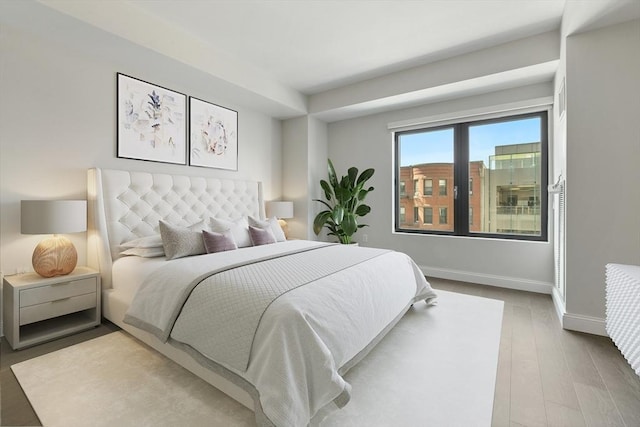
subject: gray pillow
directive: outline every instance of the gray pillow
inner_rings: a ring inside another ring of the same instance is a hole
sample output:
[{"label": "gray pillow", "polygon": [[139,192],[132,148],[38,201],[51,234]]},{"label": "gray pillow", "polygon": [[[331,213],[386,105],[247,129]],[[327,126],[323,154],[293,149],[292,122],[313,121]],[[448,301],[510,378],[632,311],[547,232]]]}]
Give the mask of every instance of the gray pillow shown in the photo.
[{"label": "gray pillow", "polygon": [[161,220],[159,226],[164,249],[167,260],[170,260],[187,256],[203,254],[206,253],[202,236],[202,231],[194,231],[188,228],[169,224]]},{"label": "gray pillow", "polygon": [[276,239],[270,227],[266,228],[261,228],[257,227],[249,226],[249,232],[253,246],[257,246],[276,243]]},{"label": "gray pillow", "polygon": [[202,232],[202,237],[207,254],[208,253],[213,253],[238,249],[232,233],[230,229],[222,233],[211,232],[204,230]]}]

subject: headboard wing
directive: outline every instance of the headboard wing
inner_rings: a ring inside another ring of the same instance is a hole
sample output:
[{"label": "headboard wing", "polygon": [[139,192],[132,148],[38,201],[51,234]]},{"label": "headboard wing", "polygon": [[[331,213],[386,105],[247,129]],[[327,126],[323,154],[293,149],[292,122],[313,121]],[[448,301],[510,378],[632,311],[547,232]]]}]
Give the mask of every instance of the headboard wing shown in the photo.
[{"label": "headboard wing", "polygon": [[110,287],[112,262],[118,258],[121,244],[133,239],[158,233],[158,223],[161,219],[172,224],[188,226],[211,217],[234,219],[250,215],[255,217],[264,218],[264,204],[261,182],[180,175],[175,175],[94,168],[88,171],[89,231],[89,265],[100,270],[104,287]]}]

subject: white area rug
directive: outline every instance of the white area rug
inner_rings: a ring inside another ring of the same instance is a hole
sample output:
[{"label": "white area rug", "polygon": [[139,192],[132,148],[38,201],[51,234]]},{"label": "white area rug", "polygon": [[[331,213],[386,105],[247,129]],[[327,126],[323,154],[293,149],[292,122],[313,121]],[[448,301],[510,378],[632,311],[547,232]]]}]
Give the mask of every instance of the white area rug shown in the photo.
[{"label": "white area rug", "polygon": [[[503,302],[438,290],[440,304],[431,308],[419,302],[363,361],[346,374],[345,378],[353,387],[351,401],[344,409],[314,419],[314,426],[490,426],[501,330]],[[184,369],[123,332],[116,332],[105,336],[14,365],[12,369],[44,426],[48,427],[65,426],[254,426],[253,413]]]}]

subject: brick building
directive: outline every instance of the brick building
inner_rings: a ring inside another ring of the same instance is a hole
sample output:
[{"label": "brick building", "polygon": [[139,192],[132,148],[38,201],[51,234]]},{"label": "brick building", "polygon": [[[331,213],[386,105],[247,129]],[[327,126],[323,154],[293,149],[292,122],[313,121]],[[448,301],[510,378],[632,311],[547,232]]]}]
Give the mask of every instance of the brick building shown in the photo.
[{"label": "brick building", "polygon": [[[454,186],[453,163],[424,163],[400,168],[399,191],[400,203],[399,224],[402,229],[418,229],[452,231],[454,226],[453,219]],[[470,231],[478,231],[482,229],[484,198],[483,183],[485,167],[484,162],[480,161],[470,162],[469,203],[469,227]]]},{"label": "brick building", "polygon": [[[489,156],[489,166],[485,165],[484,161],[473,161],[469,163],[469,232],[475,232],[538,235],[541,229],[541,148],[540,143],[519,144],[496,146],[494,155]],[[399,185],[399,224],[401,229],[454,231],[454,198],[453,163],[426,163],[416,165],[401,167]]]}]

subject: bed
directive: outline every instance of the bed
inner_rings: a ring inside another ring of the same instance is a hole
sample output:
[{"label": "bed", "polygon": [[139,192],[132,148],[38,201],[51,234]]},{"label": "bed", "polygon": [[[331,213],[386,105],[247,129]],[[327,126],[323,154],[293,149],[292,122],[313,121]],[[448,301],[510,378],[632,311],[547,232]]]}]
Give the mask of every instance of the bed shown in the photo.
[{"label": "bed", "polygon": [[[258,426],[307,426],[316,414],[344,406],[350,398],[350,387],[342,376],[372,349],[415,302],[424,300],[430,305],[437,297],[414,262],[404,254],[392,251],[310,241],[274,239],[265,216],[262,188],[259,182],[102,169],[88,170],[89,231],[88,236],[88,264],[101,272],[104,317],[254,411]],[[211,224],[230,224],[228,231],[212,234],[230,236],[239,249],[182,256],[184,246],[166,247],[169,242],[203,235]],[[147,243],[159,239],[159,227],[166,252],[164,256],[150,255]],[[246,218],[260,226],[249,228],[250,244],[240,244]],[[122,252],[130,250],[133,241],[135,255],[125,257]],[[269,235],[268,244],[257,245],[265,233]]]}]

